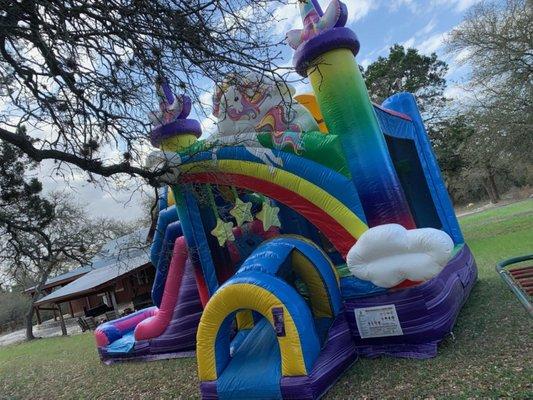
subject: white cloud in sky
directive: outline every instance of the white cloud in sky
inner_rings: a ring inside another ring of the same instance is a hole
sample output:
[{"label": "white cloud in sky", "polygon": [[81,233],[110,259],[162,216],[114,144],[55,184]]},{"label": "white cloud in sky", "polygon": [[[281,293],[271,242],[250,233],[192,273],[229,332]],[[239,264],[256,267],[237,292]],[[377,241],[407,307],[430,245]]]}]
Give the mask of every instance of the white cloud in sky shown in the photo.
[{"label": "white cloud in sky", "polygon": [[379,4],[376,0],[358,0],[354,1],[350,1],[346,3],[348,10],[348,23],[352,23],[362,19],[366,16],[373,10],[377,8]]},{"label": "white cloud in sky", "polygon": [[203,107],[207,107],[211,108],[212,106],[212,94],[210,90],[206,89],[206,91],[201,94],[199,99],[202,106]]},{"label": "white cloud in sky", "polygon": [[420,43],[415,46],[421,53],[428,54],[432,53],[436,51],[441,48],[448,33],[446,32],[440,32],[442,33],[437,33],[429,37]]},{"label": "white cloud in sky", "polygon": [[294,84],[293,84],[296,94],[301,94],[313,92],[312,91],[311,85],[306,81],[308,80],[302,80],[298,82]]},{"label": "white cloud in sky", "polygon": [[480,0],[456,0],[456,10],[460,12],[467,10],[467,9],[476,4],[480,2]]},{"label": "white cloud in sky", "polygon": [[200,107],[203,109],[204,115],[198,116],[190,116],[199,120],[202,128],[202,135],[200,139],[206,139],[217,131],[216,124],[216,118],[212,114],[213,101],[212,97],[212,93],[214,89],[214,85],[213,87],[207,88],[205,90],[200,96],[199,100],[200,102]]},{"label": "white cloud in sky", "polygon": [[[88,174],[75,166],[63,165],[58,173],[54,172],[57,165],[51,160],[44,160],[39,163],[35,169],[28,172],[28,177],[37,177],[43,184],[43,193],[60,192],[72,196],[74,201],[87,205],[85,211],[95,217],[108,217],[130,222],[140,218],[143,212],[140,201],[147,195],[138,190],[141,181],[128,177],[117,185],[111,184],[112,188],[104,190],[95,184],[87,182]],[[56,137],[50,124],[40,124],[31,128],[32,137],[44,140],[52,140]],[[115,162],[120,159],[121,155],[119,151],[103,146],[100,151],[102,161],[108,163]],[[14,125],[18,122],[16,117],[12,116],[7,122]],[[13,131],[12,127],[0,123],[1,127]]]},{"label": "white cloud in sky", "polygon": [[370,64],[371,62],[372,61],[368,58],[364,58],[364,59],[359,62],[359,63],[362,67],[366,69]]},{"label": "white cloud in sky", "polygon": [[431,3],[432,6],[447,6],[457,12],[463,12],[465,11],[472,6],[480,2],[482,0],[432,0]]},{"label": "white cloud in sky", "polygon": [[448,33],[446,32],[437,33],[430,35],[435,29],[437,25],[437,21],[434,16],[429,22],[420,29],[413,34],[410,38],[401,43],[404,47],[409,48],[417,48],[421,53],[428,54],[438,50],[443,44],[445,38]]},{"label": "white cloud in sky", "polygon": [[416,33],[417,36],[422,36],[427,35],[434,31],[435,28],[437,24],[436,19],[434,16],[425,26]]},{"label": "white cloud in sky", "polygon": [[456,85],[448,86],[444,92],[444,96],[449,99],[456,100],[460,100],[466,97],[467,97],[468,93],[467,92],[462,85],[458,84]]},{"label": "white cloud in sky", "polygon": [[108,188],[101,188],[92,183],[87,182],[87,174],[74,166],[71,170],[62,168],[68,180],[60,175],[56,176],[53,172],[54,165],[52,160],[46,160],[41,163],[36,171],[39,178],[43,183],[44,195],[53,192],[59,192],[72,197],[73,200],[85,206],[85,211],[95,217],[104,217],[117,219],[126,222],[131,222],[142,217],[143,211],[141,204],[143,200],[148,195],[141,190],[137,190],[141,181],[129,178],[129,179],[116,186],[110,183]]},{"label": "white cloud in sky", "polygon": [[416,39],[414,36],[407,40],[403,42],[402,41],[402,46],[406,48],[411,48],[415,47],[415,43]]},{"label": "white cloud in sky", "polygon": [[216,122],[216,118],[213,116],[208,116],[200,120],[200,122],[202,129],[202,134],[200,138],[201,139],[205,139],[216,133],[217,129]]},{"label": "white cloud in sky", "polygon": [[388,5],[389,11],[394,12],[395,12],[403,8],[407,8],[408,9],[413,13],[418,14],[421,10],[420,5],[414,0],[391,0]]},{"label": "white cloud in sky", "polygon": [[470,65],[468,65],[468,59],[470,53],[468,49],[465,49],[460,52],[454,55],[448,55],[445,60],[448,64],[449,68],[447,74],[447,79],[451,77],[466,76],[470,70]]},{"label": "white cloud in sky", "polygon": [[460,64],[467,62],[471,54],[471,53],[470,49],[466,48],[465,48],[455,55],[455,61]]},{"label": "white cloud in sky", "polygon": [[[482,0],[390,0],[386,2],[382,2],[378,5],[386,5],[390,12],[396,12],[404,9],[408,9],[414,14],[421,14],[427,11],[429,11],[435,8],[445,6],[452,9],[457,13],[463,12],[472,6],[480,2]],[[359,0],[345,1],[346,3],[356,2]],[[378,4],[380,0],[375,0],[372,4]]]},{"label": "white cloud in sky", "polygon": [[279,22],[274,22],[274,34],[284,37],[287,32],[292,29],[298,29],[302,27],[302,24],[299,11],[297,4],[292,2],[276,8],[273,14],[275,19]]}]

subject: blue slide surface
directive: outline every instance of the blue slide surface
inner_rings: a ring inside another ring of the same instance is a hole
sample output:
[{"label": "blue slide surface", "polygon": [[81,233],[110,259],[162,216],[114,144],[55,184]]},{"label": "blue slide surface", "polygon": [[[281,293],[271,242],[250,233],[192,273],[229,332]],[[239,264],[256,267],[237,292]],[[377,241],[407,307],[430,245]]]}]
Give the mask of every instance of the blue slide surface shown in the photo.
[{"label": "blue slide surface", "polygon": [[220,400],[241,399],[281,399],[280,381],[281,377],[281,367],[280,352],[276,335],[273,328],[268,320],[262,318],[252,329],[235,352],[231,360],[219,378],[217,384],[217,390]]}]

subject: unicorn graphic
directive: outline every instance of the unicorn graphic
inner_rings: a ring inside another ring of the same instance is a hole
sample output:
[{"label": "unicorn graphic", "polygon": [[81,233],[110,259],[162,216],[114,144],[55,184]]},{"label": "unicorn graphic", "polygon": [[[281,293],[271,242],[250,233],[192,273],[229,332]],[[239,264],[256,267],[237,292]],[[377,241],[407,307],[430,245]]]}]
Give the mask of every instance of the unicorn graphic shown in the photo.
[{"label": "unicorn graphic", "polygon": [[304,28],[292,30],[287,33],[287,39],[288,43],[293,49],[297,49],[301,44],[316,36],[320,33],[335,27],[344,26],[347,20],[347,9],[345,5],[338,0],[332,0],[323,14],[322,10],[316,0],[299,0],[300,15],[302,16]]}]

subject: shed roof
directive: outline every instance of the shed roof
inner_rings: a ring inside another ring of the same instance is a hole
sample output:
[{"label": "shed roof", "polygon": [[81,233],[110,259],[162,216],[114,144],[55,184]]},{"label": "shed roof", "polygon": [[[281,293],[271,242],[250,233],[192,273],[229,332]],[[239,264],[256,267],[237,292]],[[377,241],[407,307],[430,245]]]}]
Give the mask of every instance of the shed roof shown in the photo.
[{"label": "shed roof", "polygon": [[[66,281],[70,281],[78,277],[91,271],[92,269],[90,265],[85,266],[81,266],[67,272],[48,279],[42,288],[44,289],[56,286]],[[34,290],[36,286],[32,286],[24,290],[26,292],[30,292]]]},{"label": "shed roof", "polygon": [[143,249],[138,249],[136,252],[128,254],[128,256],[106,265],[92,270],[84,275],[65,286],[58,289],[39,300],[35,304],[40,304],[65,301],[93,291],[101,287],[104,287],[119,278],[141,267],[148,265],[150,261],[148,248]]},{"label": "shed roof", "polygon": [[[129,251],[147,247],[146,241],[149,229],[143,228],[131,233],[112,240],[105,244],[95,256],[91,260],[87,265],[84,265],[64,273],[48,279],[42,288],[49,288],[66,281],[70,281],[95,269],[101,268],[115,261]],[[25,293],[34,290],[35,286],[25,289]]]},{"label": "shed roof", "polygon": [[[143,228],[113,240],[105,244],[96,256],[93,257],[88,265],[82,266],[68,272],[49,279],[46,283],[44,287],[54,287],[54,283],[64,282],[69,280],[76,279],[67,285],[54,291],[36,302],[36,304],[40,304],[58,300],[59,298],[70,297],[75,294],[82,293],[111,281],[122,275],[132,271],[148,263],[149,259],[149,246],[146,241],[148,230]],[[25,291],[33,290],[30,288]],[[106,281],[106,277],[110,277]]]}]

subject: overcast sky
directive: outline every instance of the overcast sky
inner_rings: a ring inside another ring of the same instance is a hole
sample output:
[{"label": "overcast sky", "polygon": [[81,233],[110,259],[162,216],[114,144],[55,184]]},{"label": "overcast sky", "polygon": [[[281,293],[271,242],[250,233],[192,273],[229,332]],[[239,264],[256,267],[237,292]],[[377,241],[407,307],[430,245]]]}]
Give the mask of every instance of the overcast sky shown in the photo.
[{"label": "overcast sky", "polygon": [[[349,17],[348,26],[356,32],[361,43],[361,48],[358,58],[359,64],[366,66],[381,56],[387,56],[389,47],[396,43],[419,49],[423,53],[428,54],[435,52],[451,66],[447,77],[448,83],[447,95],[452,97],[461,93],[460,84],[466,73],[465,67],[460,67],[455,59],[445,56],[443,52],[443,43],[447,34],[462,21],[465,11],[480,0],[342,0],[348,5]],[[132,191],[139,186],[136,181],[126,180],[122,189],[103,190],[86,181],[86,175],[75,173],[69,180],[69,188],[64,185],[62,177],[50,178],[48,172],[51,164],[43,163],[39,170],[46,190],[62,190],[66,193],[71,193],[83,203],[88,204],[88,212],[95,216],[113,217],[126,221],[130,221],[139,218],[144,210],[141,206],[142,195],[140,191]],[[278,18],[283,20],[277,24],[274,34],[283,36],[287,30],[301,27],[297,5],[287,5],[278,9],[276,14]],[[203,117],[201,121],[206,133],[214,130],[213,120]],[[284,53],[286,65],[291,65],[292,51],[288,46]],[[308,91],[309,87],[305,80],[295,86],[298,92]],[[209,106],[211,99],[206,95],[201,102]],[[330,1],[320,0],[324,9]]]}]

